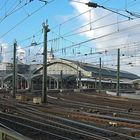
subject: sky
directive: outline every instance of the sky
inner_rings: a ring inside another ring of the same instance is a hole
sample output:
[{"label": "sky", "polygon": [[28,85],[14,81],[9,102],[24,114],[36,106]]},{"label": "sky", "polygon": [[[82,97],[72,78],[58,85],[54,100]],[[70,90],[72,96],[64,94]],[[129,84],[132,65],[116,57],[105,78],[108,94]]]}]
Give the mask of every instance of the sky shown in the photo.
[{"label": "sky", "polygon": [[[117,59],[117,49],[120,48],[121,52],[120,56],[121,60],[121,70],[127,71],[140,75],[140,43],[139,38],[140,30],[140,10],[139,8],[140,4],[140,0],[93,0],[90,2],[95,2],[99,5],[109,9],[110,10],[106,10],[103,8],[91,8],[84,4],[89,2],[88,0],[74,0],[78,2],[73,2],[69,0],[50,0],[45,6],[45,3],[39,0],[12,0],[14,1],[6,0],[1,0],[0,7],[0,41],[2,57],[2,62],[12,62],[13,43],[16,38],[18,46],[17,51],[17,55],[18,59],[24,63],[42,63],[43,40],[43,36],[42,23],[48,20],[48,24],[51,31],[48,34],[48,50],[53,50],[55,57],[75,60],[87,63],[91,63],[95,65],[99,65],[99,58],[102,57],[102,66],[116,69]],[[36,41],[39,45],[35,46],[30,45]],[[116,13],[108,11],[114,10]]]}]

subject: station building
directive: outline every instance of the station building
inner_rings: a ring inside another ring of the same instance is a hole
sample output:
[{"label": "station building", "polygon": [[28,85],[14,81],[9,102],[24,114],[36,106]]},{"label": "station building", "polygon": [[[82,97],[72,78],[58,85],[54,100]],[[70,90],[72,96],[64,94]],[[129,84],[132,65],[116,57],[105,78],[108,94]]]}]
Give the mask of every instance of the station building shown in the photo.
[{"label": "station building", "polygon": [[[56,59],[54,58],[49,61],[48,60],[47,69],[47,89],[74,89],[76,88],[87,89],[91,88],[98,89],[99,85],[99,67],[95,65],[92,64],[75,61],[64,59]],[[17,89],[22,89],[41,90],[42,88],[42,84],[43,66],[40,64],[36,64],[28,65],[20,63],[21,64],[17,64]],[[106,68],[102,68],[101,71],[101,88],[105,90],[110,89],[116,89],[117,77],[117,71],[114,69]],[[13,65],[10,63],[1,63],[0,66],[0,86],[1,88],[12,89],[12,81],[13,77],[12,70]],[[125,71],[121,71],[120,74],[120,88],[129,90],[130,89],[134,89],[136,85],[138,86],[135,81],[140,78],[140,77],[134,74]]]}]

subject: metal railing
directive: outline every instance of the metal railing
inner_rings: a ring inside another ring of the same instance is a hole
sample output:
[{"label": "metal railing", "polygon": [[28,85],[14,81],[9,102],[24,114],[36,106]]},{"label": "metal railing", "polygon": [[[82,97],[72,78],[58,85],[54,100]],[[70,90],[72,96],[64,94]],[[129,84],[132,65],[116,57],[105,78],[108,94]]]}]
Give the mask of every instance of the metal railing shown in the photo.
[{"label": "metal railing", "polygon": [[10,130],[0,127],[0,140],[33,140],[31,139],[26,137],[14,131]]}]

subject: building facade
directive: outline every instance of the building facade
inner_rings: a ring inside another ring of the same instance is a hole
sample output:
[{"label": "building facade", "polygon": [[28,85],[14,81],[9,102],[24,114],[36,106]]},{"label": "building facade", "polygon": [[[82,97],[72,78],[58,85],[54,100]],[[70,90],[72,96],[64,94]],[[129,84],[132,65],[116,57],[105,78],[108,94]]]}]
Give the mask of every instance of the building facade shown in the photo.
[{"label": "building facade", "polygon": [[[91,88],[98,89],[99,87],[99,78],[100,80],[99,73],[99,67],[95,65],[70,60],[62,59],[53,59],[47,63],[47,89],[73,89],[77,88],[86,89]],[[42,84],[43,66],[40,64],[27,65],[23,64],[18,64],[17,67],[17,89],[25,89],[38,90],[42,90]],[[113,69],[107,68],[102,68],[101,71],[101,87],[103,90],[112,89],[116,89],[117,77],[117,71]],[[8,63],[1,63],[0,76],[0,86],[1,88],[12,89],[12,81],[13,77],[12,70],[13,69],[12,64]],[[139,79],[139,76],[132,74],[128,72],[121,71],[120,74],[120,88],[123,89],[130,89],[135,88],[136,83],[135,85],[133,82],[135,79]]]}]

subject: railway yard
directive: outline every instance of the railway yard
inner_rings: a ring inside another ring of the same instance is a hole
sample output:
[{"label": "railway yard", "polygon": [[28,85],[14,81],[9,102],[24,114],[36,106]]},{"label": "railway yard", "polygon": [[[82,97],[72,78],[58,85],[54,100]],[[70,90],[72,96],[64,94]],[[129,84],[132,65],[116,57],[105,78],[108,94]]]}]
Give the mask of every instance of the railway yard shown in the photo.
[{"label": "railway yard", "polygon": [[0,97],[0,123],[1,127],[10,130],[15,131],[30,139],[39,140],[140,140],[140,104],[139,100],[119,97],[109,96],[111,95],[92,93],[93,94],[83,93],[52,93],[48,94],[47,99],[47,104],[32,104],[32,97],[37,95],[28,94],[29,100],[27,101],[21,101],[14,99],[8,94],[5,97],[1,92]]}]

